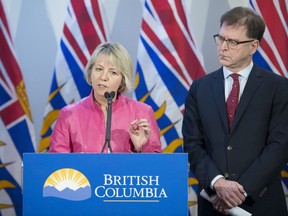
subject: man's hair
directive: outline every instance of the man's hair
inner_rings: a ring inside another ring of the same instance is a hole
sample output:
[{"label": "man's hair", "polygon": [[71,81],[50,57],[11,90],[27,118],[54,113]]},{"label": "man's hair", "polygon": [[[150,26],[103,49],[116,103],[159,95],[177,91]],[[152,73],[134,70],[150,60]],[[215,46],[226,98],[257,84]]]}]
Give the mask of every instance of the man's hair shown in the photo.
[{"label": "man's hair", "polygon": [[246,34],[248,38],[256,39],[260,42],[262,38],[265,30],[265,23],[262,17],[254,12],[252,9],[245,7],[235,7],[222,15],[220,21],[220,27],[224,24],[230,26],[245,26],[247,30]]}]

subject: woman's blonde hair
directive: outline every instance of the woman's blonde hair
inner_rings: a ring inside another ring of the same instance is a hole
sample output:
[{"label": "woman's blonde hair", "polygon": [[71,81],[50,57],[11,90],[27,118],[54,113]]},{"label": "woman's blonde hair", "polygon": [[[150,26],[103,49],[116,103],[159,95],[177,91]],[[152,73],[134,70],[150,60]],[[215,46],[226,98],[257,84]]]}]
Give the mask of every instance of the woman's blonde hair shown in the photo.
[{"label": "woman's blonde hair", "polygon": [[114,42],[106,42],[101,44],[94,50],[94,51],[92,55],[85,68],[86,81],[91,85],[91,74],[93,66],[96,61],[101,58],[107,58],[110,62],[111,64],[115,65],[117,69],[119,69],[122,75],[122,81],[118,90],[117,89],[118,94],[128,90],[132,89],[132,80],[133,72],[131,60],[130,56],[127,50],[121,44]]}]

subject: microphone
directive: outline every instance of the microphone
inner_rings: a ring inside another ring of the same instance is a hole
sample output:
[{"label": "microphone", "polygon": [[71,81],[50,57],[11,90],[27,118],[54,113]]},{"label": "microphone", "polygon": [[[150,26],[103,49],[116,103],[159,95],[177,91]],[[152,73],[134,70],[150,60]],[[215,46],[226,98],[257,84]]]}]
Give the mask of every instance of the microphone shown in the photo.
[{"label": "microphone", "polygon": [[111,92],[106,92],[104,93],[104,97],[106,98],[108,106],[107,108],[107,112],[106,129],[106,133],[105,142],[102,149],[101,153],[103,153],[104,150],[107,145],[108,151],[108,153],[113,153],[110,143],[111,128],[111,124],[112,108],[112,101],[115,95],[115,92],[113,91]]},{"label": "microphone", "polygon": [[107,92],[104,93],[104,96],[107,100],[108,104],[111,103],[112,103],[112,101],[115,95],[115,93],[113,90],[111,93]]}]

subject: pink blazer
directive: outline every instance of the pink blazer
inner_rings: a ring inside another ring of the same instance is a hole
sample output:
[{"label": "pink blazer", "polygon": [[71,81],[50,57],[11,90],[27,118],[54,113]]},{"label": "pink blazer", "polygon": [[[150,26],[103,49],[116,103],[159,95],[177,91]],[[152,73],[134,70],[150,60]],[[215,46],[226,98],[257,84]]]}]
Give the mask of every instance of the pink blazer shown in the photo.
[{"label": "pink blazer", "polygon": [[[101,152],[103,146],[105,142],[106,129],[104,115],[99,105],[93,101],[93,92],[89,96],[84,98],[78,102],[67,106],[61,109],[60,113],[50,138],[50,147],[49,152]],[[146,118],[150,124],[151,130],[151,134],[148,141],[142,148],[142,152],[161,152],[162,146],[160,140],[160,136],[158,126],[154,116],[154,113],[151,107],[144,103],[139,102],[120,94],[117,99],[113,102],[112,107],[111,132],[111,139],[110,143],[113,152],[135,152],[132,142],[129,135],[129,123],[138,118]],[[104,151],[107,152],[107,147]]]}]

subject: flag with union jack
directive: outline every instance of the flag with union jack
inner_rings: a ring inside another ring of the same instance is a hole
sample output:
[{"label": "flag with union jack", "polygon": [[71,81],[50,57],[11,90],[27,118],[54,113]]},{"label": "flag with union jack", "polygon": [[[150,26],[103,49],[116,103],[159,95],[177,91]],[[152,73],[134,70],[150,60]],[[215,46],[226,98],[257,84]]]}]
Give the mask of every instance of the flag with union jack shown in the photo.
[{"label": "flag with union jack", "polygon": [[[138,100],[149,104],[154,110],[158,125],[160,129],[162,146],[163,152],[183,152],[182,146],[183,140],[181,131],[184,107],[185,99],[191,84],[195,79],[205,75],[202,55],[195,43],[187,17],[187,11],[184,10],[187,1],[169,0],[146,0],[145,2],[138,45],[137,66],[135,76],[135,86],[134,97]],[[197,196],[195,191],[198,183],[191,173],[189,179],[189,209],[191,214],[196,215]]]},{"label": "flag with union jack", "polygon": [[21,71],[15,54],[14,47],[4,9],[1,0],[0,3],[0,118],[0,199],[0,215],[22,215],[22,177],[22,159],[23,153],[31,152],[35,152],[35,133],[25,86]]},{"label": "flag with union jack", "polygon": [[266,24],[266,30],[257,52],[254,56],[254,61],[258,64],[262,66],[275,73],[288,78],[288,11],[287,13],[288,4],[287,0],[273,0],[265,2],[265,4],[259,0],[250,0],[250,4],[256,12],[262,16]]},{"label": "flag with union jack", "polygon": [[[272,0],[264,2],[260,0],[250,0],[250,5],[258,14],[262,16],[266,24],[266,29],[259,47],[255,55],[253,60],[259,65],[277,74],[288,78],[288,10],[288,0]],[[287,204],[288,206],[288,163],[285,168],[281,173],[283,178],[283,186],[286,196]]]},{"label": "flag with union jack", "polygon": [[68,104],[81,99],[89,94],[91,90],[91,86],[87,84],[85,79],[84,68],[95,48],[101,43],[107,41],[107,37],[106,33],[107,23],[105,21],[102,9],[102,4],[100,0],[71,0],[68,5],[66,18],[63,29],[63,32],[58,49],[50,93],[48,99],[48,103],[46,107],[40,136],[41,136],[39,143],[39,152],[44,152],[49,149],[50,141],[50,136],[61,108]]}]

